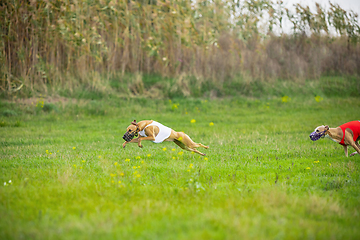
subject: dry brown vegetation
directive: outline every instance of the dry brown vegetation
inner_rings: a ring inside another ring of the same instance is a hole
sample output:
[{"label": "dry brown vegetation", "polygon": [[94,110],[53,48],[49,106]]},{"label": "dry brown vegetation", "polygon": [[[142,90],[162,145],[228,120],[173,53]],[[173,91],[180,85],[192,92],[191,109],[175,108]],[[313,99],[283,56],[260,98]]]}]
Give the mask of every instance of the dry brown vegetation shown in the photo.
[{"label": "dry brown vegetation", "polygon": [[[330,10],[324,10],[316,3],[317,12],[311,12],[308,6],[296,5],[293,12],[284,8],[281,1],[274,3],[266,0],[252,1],[175,1],[140,0],[136,1],[82,0],[64,1],[31,0],[29,1],[5,0],[0,5],[1,38],[0,49],[0,91],[5,92],[17,91],[23,86],[30,91],[46,92],[50,88],[72,89],[79,85],[94,89],[109,88],[103,80],[104,76],[119,76],[119,73],[153,73],[182,80],[184,76],[193,76],[200,82],[208,81],[221,88],[225,82],[240,76],[247,81],[270,81],[277,79],[300,81],[307,79],[315,79],[325,74],[341,74],[360,75],[360,49],[358,45],[360,34],[357,15],[351,11],[347,12],[337,5],[331,4]],[[282,24],[286,18],[292,23],[292,32],[287,34],[274,34],[274,28],[283,33]],[[134,79],[136,85],[137,78],[135,74]]]}]

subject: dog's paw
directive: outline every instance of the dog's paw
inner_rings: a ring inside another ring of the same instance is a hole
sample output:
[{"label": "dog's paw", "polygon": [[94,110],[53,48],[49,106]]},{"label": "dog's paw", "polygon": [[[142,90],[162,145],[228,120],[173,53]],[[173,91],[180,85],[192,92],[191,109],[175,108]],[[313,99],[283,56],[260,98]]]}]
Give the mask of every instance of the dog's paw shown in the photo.
[{"label": "dog's paw", "polygon": [[351,158],[353,156],[359,153],[355,152],[351,154],[350,155]]},{"label": "dog's paw", "polygon": [[138,147],[143,148],[143,145],[139,144],[141,145],[138,145]]},{"label": "dog's paw", "polygon": [[127,142],[123,143],[122,147],[125,148],[126,144],[126,143]]}]

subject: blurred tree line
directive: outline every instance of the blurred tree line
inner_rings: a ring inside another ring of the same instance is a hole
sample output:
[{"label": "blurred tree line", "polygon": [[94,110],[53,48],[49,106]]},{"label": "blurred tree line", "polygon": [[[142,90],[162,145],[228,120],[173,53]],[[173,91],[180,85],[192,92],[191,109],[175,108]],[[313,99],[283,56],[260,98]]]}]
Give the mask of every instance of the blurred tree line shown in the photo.
[{"label": "blurred tree line", "polygon": [[[53,0],[5,0],[0,2],[0,91],[16,91],[23,87],[38,91],[44,91],[49,86],[66,86],[76,79],[79,84],[95,84],[96,78],[88,76],[96,74],[108,76],[118,73],[155,73],[163,76],[176,77],[183,75],[194,76],[198,79],[220,85],[238,76],[245,76],[256,81],[270,81],[274,79],[292,79],[297,81],[305,79],[315,79],[325,74],[341,74],[360,75],[360,50],[358,45],[360,34],[357,14],[351,10],[346,11],[336,4],[330,3],[330,8],[326,10],[316,3],[316,11],[312,12],[309,6],[295,5],[293,9],[286,9],[282,1],[273,2],[266,0],[204,0],[198,1],[162,0]],[[285,32],[283,26],[285,19],[291,23],[291,32]]]}]

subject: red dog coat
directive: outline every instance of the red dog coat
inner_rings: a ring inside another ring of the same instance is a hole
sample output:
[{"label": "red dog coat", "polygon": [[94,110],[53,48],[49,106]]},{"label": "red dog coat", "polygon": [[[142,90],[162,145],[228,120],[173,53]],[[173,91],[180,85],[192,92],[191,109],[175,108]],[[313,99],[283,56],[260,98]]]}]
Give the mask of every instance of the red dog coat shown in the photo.
[{"label": "red dog coat", "polygon": [[345,134],[345,130],[348,128],[352,130],[353,134],[353,139],[355,142],[358,138],[360,134],[360,121],[352,121],[350,122],[349,122],[339,126],[342,129],[343,133],[343,137],[340,143],[338,143],[344,146],[345,146],[344,140]]}]

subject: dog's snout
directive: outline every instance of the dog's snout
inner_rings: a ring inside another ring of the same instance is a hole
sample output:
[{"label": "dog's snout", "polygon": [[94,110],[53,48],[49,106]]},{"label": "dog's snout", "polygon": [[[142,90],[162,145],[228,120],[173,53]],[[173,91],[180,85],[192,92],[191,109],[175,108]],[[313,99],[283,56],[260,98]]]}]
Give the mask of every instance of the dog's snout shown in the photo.
[{"label": "dog's snout", "polygon": [[133,139],[135,134],[132,134],[128,132],[127,132],[123,135],[123,139],[128,142],[129,142]]},{"label": "dog's snout", "polygon": [[309,136],[312,141],[316,141],[325,136],[325,131],[321,132],[317,133],[319,132],[313,131],[315,132],[312,132]]},{"label": "dog's snout", "polygon": [[314,131],[313,133],[312,133],[309,135],[310,139],[314,141],[315,137]]},{"label": "dog's snout", "polygon": [[123,138],[126,142],[128,138],[128,133],[127,135],[128,132],[127,132],[123,135],[122,139]]}]

